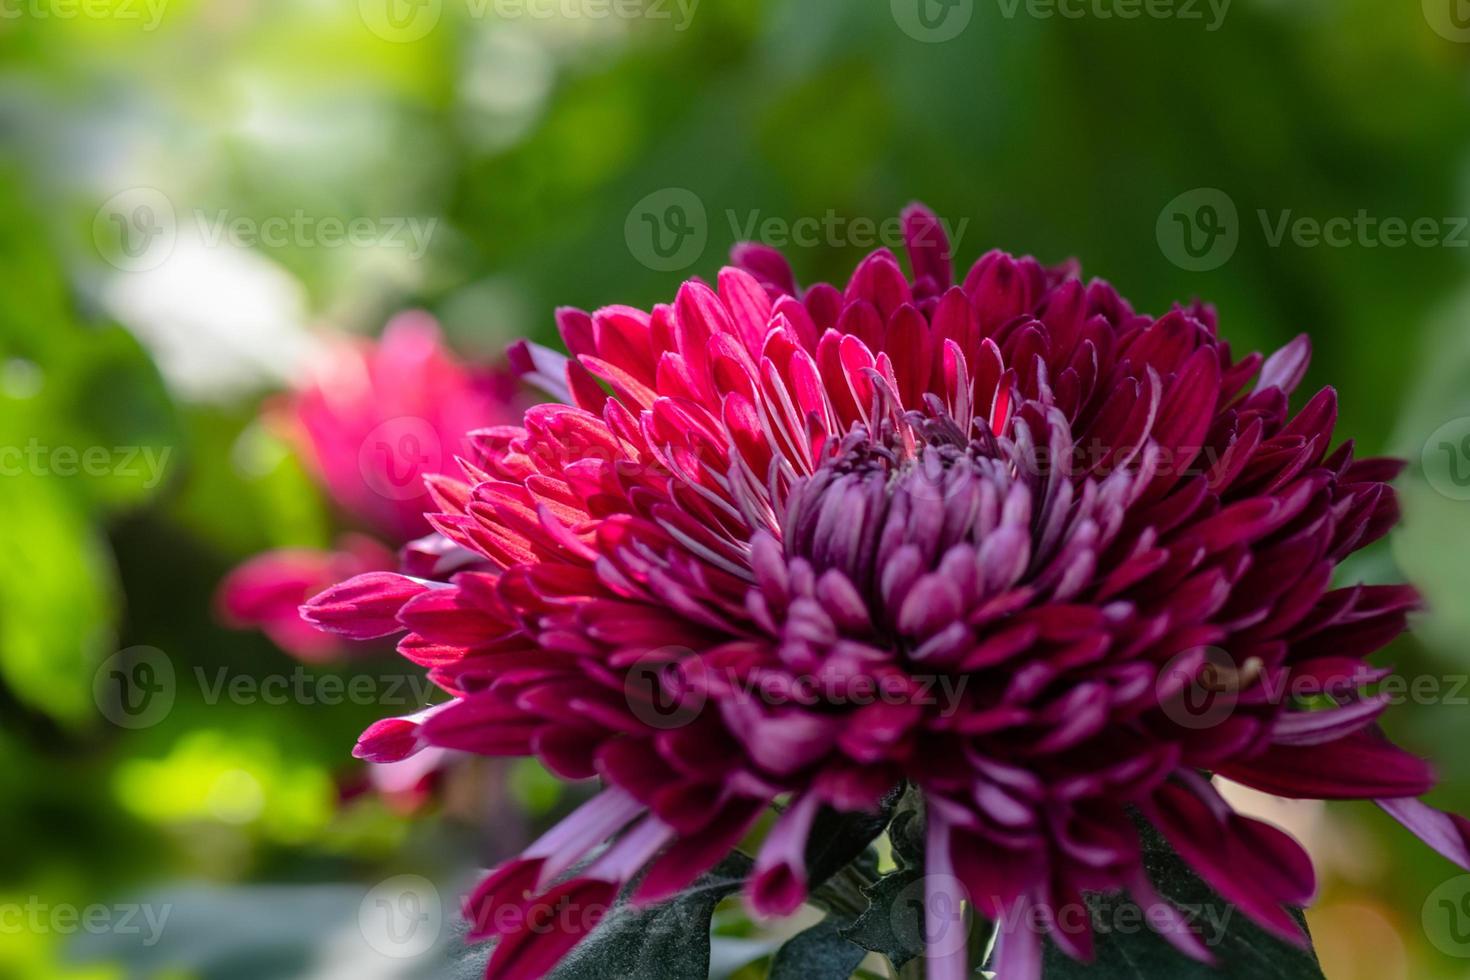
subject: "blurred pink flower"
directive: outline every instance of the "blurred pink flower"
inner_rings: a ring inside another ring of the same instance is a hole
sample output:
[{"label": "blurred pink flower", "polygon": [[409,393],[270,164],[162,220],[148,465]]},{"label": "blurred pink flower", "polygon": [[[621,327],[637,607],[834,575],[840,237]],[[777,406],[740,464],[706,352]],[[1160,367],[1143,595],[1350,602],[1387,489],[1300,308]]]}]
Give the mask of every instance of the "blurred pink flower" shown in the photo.
[{"label": "blurred pink flower", "polygon": [[353,575],[401,567],[392,549],[407,545],[407,566],[429,577],[437,566],[453,567],[453,548],[445,548],[422,515],[435,509],[422,478],[454,469],[467,431],[520,417],[516,380],[506,371],[474,368],[458,360],[444,345],[435,321],[423,312],[409,312],[393,318],[378,341],[355,338],[335,339],[299,387],[266,408],[265,419],[287,436],[340,510],[369,533],[345,534],[334,550],[280,549],[257,555],[234,569],[221,584],[216,600],[222,618],[236,627],[261,629],[279,646],[306,661],[326,660],[343,652],[342,643],[313,629],[300,619],[299,606],[322,589]]}]

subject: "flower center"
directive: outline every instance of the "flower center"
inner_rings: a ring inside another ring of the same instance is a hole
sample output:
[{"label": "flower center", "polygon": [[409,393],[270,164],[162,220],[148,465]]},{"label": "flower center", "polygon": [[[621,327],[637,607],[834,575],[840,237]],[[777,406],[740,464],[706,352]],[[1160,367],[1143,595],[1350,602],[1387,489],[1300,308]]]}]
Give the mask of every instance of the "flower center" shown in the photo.
[{"label": "flower center", "polygon": [[1031,553],[1032,487],[1018,475],[1011,444],[998,441],[981,425],[968,437],[950,417],[910,418],[902,427],[888,426],[875,435],[857,426],[819,470],[791,491],[783,524],[783,547],[787,561],[808,564],[817,582],[828,582],[827,592],[850,594],[832,581],[839,574],[862,601],[873,628],[908,653],[961,619],[968,606],[1022,573]]}]

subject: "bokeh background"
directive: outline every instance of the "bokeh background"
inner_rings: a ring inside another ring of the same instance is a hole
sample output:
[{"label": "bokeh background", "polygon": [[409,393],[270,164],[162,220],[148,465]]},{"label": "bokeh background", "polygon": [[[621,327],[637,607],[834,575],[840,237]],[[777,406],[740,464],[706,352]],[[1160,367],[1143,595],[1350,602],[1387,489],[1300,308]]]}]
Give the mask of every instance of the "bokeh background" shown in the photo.
[{"label": "bokeh background", "polygon": [[[1470,274],[1470,13],[1465,0],[1271,0],[1050,3],[1036,0],[507,0],[0,0],[0,447],[104,447],[119,464],[91,477],[12,467],[0,479],[0,842],[0,978],[407,976],[423,965],[381,956],[356,934],[363,891],[405,873],[439,882],[446,907],[476,867],[512,851],[573,796],[531,764],[472,766],[426,805],[364,793],[349,748],[380,706],[216,698],[194,677],[411,676],[388,655],[302,667],[259,635],[220,627],[212,594],[226,570],[264,547],[326,545],[345,525],[286,442],[259,420],[260,402],[292,382],[329,333],[375,334],[396,310],[429,310],[462,356],[488,362],[514,337],[554,338],[553,307],[666,301],[686,275],[712,275],[732,242],[748,233],[785,247],[803,280],[841,278],[906,202],[922,198],[956,229],[962,262],[996,246],[1056,261],[1075,256],[1150,312],[1197,295],[1214,301],[1236,350],[1273,349],[1305,329],[1317,348],[1308,387],[1338,387],[1343,437],[1409,458],[1403,530],[1343,570],[1343,581],[1415,580],[1435,607],[1388,655],[1403,676],[1437,684],[1390,716],[1397,738],[1437,761],[1447,782],[1435,802],[1470,813],[1470,622]],[[1470,936],[1433,919],[1439,899],[1470,893],[1455,871],[1370,807],[1297,805],[1269,811],[1304,839],[1322,867],[1323,895],[1309,915],[1328,977],[1431,980],[1470,976]],[[93,684],[114,653],[143,645],[163,652],[180,677],[171,711],[143,728],[109,723]],[[148,947],[119,927],[94,935],[43,910],[139,901],[174,910],[164,941]],[[735,922],[719,952],[731,970],[762,952]],[[1316,242],[1309,225],[1337,218],[1352,230]],[[1394,236],[1390,219],[1422,223],[1417,241]],[[162,461],[155,471],[122,465],[122,451]],[[331,222],[367,231],[346,243]]]}]

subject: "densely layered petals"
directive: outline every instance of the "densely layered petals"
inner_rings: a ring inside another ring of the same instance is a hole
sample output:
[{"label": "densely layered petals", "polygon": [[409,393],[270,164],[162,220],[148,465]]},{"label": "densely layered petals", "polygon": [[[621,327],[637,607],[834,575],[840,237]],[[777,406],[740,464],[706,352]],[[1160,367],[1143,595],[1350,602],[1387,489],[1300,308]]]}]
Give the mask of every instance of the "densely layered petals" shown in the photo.
[{"label": "densely layered petals", "polygon": [[[499,940],[490,975],[538,977],[586,930],[538,940],[524,922],[558,900],[606,901],[641,873],[632,901],[665,899],[717,863],[773,802],[785,809],[757,854],[749,901],[763,915],[789,912],[805,895],[804,845],[816,809],[871,810],[903,780],[924,794],[931,878],[1001,922],[1001,976],[1037,977],[1043,945],[1017,909],[1060,923],[1085,891],[1129,890],[1175,946],[1204,960],[1210,953],[1148,884],[1135,815],[1143,814],[1215,889],[1279,937],[1300,938],[1286,907],[1308,901],[1316,884],[1302,850],[1281,831],[1233,812],[1202,773],[1219,773],[1284,796],[1375,799],[1453,859],[1466,860],[1462,823],[1409,802],[1432,784],[1426,766],[1381,739],[1369,656],[1399,633],[1417,600],[1405,587],[1329,587],[1334,565],[1393,526],[1392,465],[1332,444],[1337,398],[1329,388],[1289,409],[1310,357],[1305,337],[1269,357],[1232,355],[1208,306],[1178,307],[1157,318],[1137,313],[1108,284],[995,251],[955,277],[937,219],[917,206],[904,214],[910,273],[886,250],[867,257],[847,285],[801,288],[775,251],[743,246],[712,284],[687,282],[669,306],[558,312],[566,354],[525,344],[513,355],[528,377],[565,402],[529,410],[520,426],[481,428],[459,475],[435,483],[433,527],[479,564],[429,591],[416,579],[358,579],[312,602],[310,617],[347,636],[400,628],[400,648],[451,696],[411,734],[386,729],[370,742],[535,756],[568,778],[600,777],[609,789],[523,857],[491,875],[473,903],[477,923],[520,910],[477,934]],[[1078,959],[1091,955],[1091,933],[1053,926],[1049,938]],[[963,951],[933,949],[935,976],[964,975]]]}]

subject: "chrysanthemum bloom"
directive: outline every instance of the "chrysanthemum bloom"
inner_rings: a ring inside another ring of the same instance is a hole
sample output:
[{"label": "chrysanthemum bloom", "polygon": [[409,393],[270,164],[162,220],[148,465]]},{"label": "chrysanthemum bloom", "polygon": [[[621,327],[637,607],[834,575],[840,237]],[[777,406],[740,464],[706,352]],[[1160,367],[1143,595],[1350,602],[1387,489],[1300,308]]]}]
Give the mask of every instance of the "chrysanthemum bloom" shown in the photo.
[{"label": "chrysanthemum bloom", "polygon": [[[948,245],[931,213],[915,206],[904,215],[911,276],[887,250],[868,256],[845,287],[797,288],[783,259],[763,246],[740,247],[714,287],[688,281],[671,306],[558,314],[570,358],[527,347],[518,358],[568,403],[530,409],[521,426],[482,429],[462,478],[432,477],[435,528],[492,566],[439,584],[386,573],[346,583],[312,602],[309,619],[353,637],[408,631],[398,646],[452,696],[419,716],[373,725],[357,748],[365,758],[398,759],[428,745],[488,754],[534,754],[565,778],[601,777],[606,789],[517,859],[491,873],[468,903],[479,936],[498,938],[488,975],[503,980],[543,976],[591,925],[544,909],[605,904],[636,878],[631,901],[652,903],[676,894],[727,854],[774,802],[784,807],[758,854],[746,897],[759,915],[791,913],[806,897],[805,845],[817,808],[870,809],[903,780],[923,793],[930,898],[968,901],[1002,925],[992,969],[1008,980],[1039,977],[1042,942],[1026,912],[1077,906],[1083,891],[1128,891],[1176,946],[1203,960],[1212,954],[1144,876],[1137,817],[1151,822],[1200,876],[1274,935],[1302,940],[1288,907],[1312,897],[1315,877],[1304,851],[1282,831],[1233,811],[1210,782],[1214,773],[1284,797],[1376,800],[1450,858],[1467,865],[1466,823],[1417,802],[1433,783],[1427,764],[1388,743],[1374,725],[1385,705],[1363,660],[1401,631],[1417,597],[1407,586],[1329,588],[1333,566],[1395,523],[1394,463],[1331,447],[1336,395],[1324,389],[1293,416],[1287,402],[1307,368],[1304,337],[1269,358],[1232,356],[1206,306],[1140,316],[1107,284],[993,251],[953,284]],[[1060,916],[1049,937],[1073,957],[1088,958],[1094,940],[1085,922]],[[968,976],[964,949],[930,950],[930,977]],[[1226,711],[1194,711],[1199,686],[1227,694]],[[652,693],[648,666],[666,664]]]},{"label": "chrysanthemum bloom", "polygon": [[[262,553],[239,566],[222,583],[217,600],[224,618],[236,626],[261,628],[278,646],[308,661],[340,654],[341,643],[304,623],[298,609],[306,599],[334,583],[363,572],[397,568],[393,549],[433,534],[424,513],[433,506],[422,481],[425,474],[450,470],[469,429],[518,417],[522,406],[515,396],[515,382],[508,372],[470,369],[443,346],[434,320],[421,312],[396,316],[379,341],[343,338],[331,342],[303,385],[267,408],[265,420],[292,443],[339,509],[364,532],[344,534],[334,550],[284,549]],[[417,551],[434,548],[436,534]]]}]

